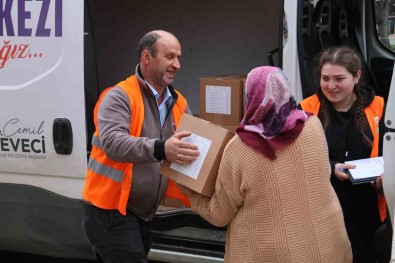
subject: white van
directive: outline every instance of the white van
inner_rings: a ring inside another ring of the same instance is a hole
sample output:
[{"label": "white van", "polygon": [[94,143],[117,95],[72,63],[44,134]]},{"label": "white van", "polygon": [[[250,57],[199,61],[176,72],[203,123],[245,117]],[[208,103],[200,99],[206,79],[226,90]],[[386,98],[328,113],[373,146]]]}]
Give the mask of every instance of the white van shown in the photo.
[{"label": "white van", "polygon": [[[366,79],[387,102],[386,125],[395,129],[395,88],[390,93],[395,54],[395,47],[391,45],[387,22],[395,15],[395,10],[382,8],[390,1],[368,0],[266,0],[170,1],[164,2],[119,0],[115,1],[99,1],[35,0],[29,1],[3,0],[0,12],[0,250],[67,258],[94,259],[92,251],[84,235],[81,224],[82,192],[93,131],[93,107],[101,91],[132,74],[137,63],[136,44],[143,34],[154,29],[163,29],[174,33],[180,40],[182,47],[181,68],[173,85],[185,95],[194,114],[199,115],[199,77],[222,74],[247,74],[254,66],[273,65],[283,68],[292,86],[292,92],[298,101],[313,93],[318,87],[312,69],[312,59],[317,52],[331,45],[348,44],[358,48],[366,62]],[[212,226],[188,209],[161,206],[153,222],[153,246],[149,259],[174,262],[223,262],[226,229]],[[395,133],[388,133],[384,147],[385,171],[383,184],[391,211],[394,206],[395,182],[394,163],[395,154]]]}]

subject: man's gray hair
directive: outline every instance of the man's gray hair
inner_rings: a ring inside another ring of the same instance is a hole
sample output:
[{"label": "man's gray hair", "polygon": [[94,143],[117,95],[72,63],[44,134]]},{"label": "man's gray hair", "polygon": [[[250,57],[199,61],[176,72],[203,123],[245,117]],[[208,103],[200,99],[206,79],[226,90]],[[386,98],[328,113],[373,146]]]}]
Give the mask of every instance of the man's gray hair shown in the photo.
[{"label": "man's gray hair", "polygon": [[143,36],[139,42],[137,48],[138,61],[140,61],[142,52],[145,50],[147,50],[151,53],[153,57],[155,57],[157,52],[155,44],[159,38],[161,38],[160,33],[159,35],[156,31],[152,31]]}]

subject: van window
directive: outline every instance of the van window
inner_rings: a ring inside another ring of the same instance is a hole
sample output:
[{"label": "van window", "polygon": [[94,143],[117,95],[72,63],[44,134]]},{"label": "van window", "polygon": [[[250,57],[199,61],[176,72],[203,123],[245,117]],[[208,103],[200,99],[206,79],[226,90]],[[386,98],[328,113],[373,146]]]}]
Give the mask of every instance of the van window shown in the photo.
[{"label": "van window", "polygon": [[395,0],[375,0],[375,8],[376,24],[377,34],[379,39],[383,45],[395,53]]}]

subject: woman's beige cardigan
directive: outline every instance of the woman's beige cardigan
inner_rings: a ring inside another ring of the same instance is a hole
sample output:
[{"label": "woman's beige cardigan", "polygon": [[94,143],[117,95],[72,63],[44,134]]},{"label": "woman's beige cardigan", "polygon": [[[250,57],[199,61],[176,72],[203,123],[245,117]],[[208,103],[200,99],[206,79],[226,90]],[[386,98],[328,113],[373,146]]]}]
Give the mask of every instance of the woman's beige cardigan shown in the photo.
[{"label": "woman's beige cardigan", "polygon": [[227,231],[225,255],[225,262],[233,263],[252,262],[285,263],[289,262],[312,263],[326,262],[333,263],[352,262],[352,253],[345,227],[341,207],[330,182],[330,168],[327,145],[321,124],[317,117],[311,116],[307,121],[299,137],[288,147],[277,152],[277,160],[270,160],[243,143],[237,135],[229,142],[225,149],[220,166],[214,194],[211,199],[200,195],[184,188],[191,200],[191,208],[212,224],[219,226],[228,226]]}]

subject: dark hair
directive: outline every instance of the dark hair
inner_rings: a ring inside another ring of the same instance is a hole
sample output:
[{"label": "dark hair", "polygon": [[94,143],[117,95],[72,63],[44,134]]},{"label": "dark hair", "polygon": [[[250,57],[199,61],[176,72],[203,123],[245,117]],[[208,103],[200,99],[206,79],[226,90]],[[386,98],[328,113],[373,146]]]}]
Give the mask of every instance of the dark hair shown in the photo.
[{"label": "dark hair", "polygon": [[345,46],[340,46],[336,47],[333,47],[325,50],[318,54],[316,58],[316,73],[320,75],[322,68],[325,64],[329,64],[343,66],[350,73],[355,77],[358,71],[358,70],[362,70],[362,64],[361,59],[358,53],[353,49],[349,47]]},{"label": "dark hair", "polygon": [[[362,71],[362,64],[360,55],[353,49],[349,47],[345,46],[339,46],[327,49],[321,52],[316,59],[316,72],[317,76],[321,76],[322,67],[326,64],[338,65],[343,67],[355,78],[359,70]],[[362,134],[363,140],[366,145],[370,146],[374,143],[365,135],[365,130],[368,125],[365,115],[364,110],[363,100],[359,90],[360,83],[355,84],[353,91],[356,96],[356,122],[357,128]],[[328,103],[330,103],[323,95],[320,99],[321,109],[321,115],[324,129],[328,126],[330,118],[328,110]]]},{"label": "dark hair", "polygon": [[157,33],[158,32],[152,31],[143,36],[140,40],[138,44],[137,49],[138,61],[140,61],[142,52],[145,50],[147,50],[151,53],[153,57],[155,57],[157,52],[156,47],[156,45],[155,45],[158,39],[162,37]]}]

